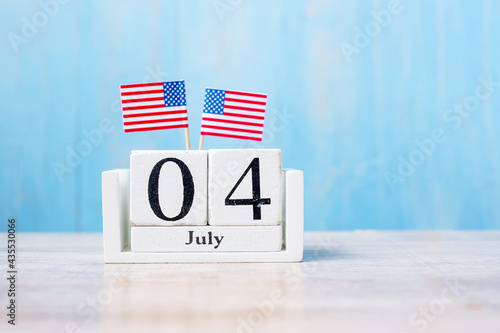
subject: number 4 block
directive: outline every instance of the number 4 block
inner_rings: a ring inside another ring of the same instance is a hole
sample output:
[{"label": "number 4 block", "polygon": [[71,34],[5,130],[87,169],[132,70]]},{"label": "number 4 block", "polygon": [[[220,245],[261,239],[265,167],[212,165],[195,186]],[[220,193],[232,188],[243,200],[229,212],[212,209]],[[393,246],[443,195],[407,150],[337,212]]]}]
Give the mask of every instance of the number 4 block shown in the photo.
[{"label": "number 4 block", "polygon": [[214,226],[245,225],[268,226],[281,224],[281,174],[282,170],[281,161],[281,150],[277,149],[226,149],[222,150],[209,150],[208,202],[209,212],[209,224]]}]

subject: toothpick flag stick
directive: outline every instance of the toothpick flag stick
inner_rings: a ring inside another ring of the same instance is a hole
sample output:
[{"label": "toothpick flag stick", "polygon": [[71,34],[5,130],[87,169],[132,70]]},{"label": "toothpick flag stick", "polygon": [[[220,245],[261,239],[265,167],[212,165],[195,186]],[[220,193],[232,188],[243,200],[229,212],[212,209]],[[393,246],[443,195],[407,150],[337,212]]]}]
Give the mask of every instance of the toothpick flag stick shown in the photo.
[{"label": "toothpick flag stick", "polygon": [[265,114],[267,99],[267,95],[254,93],[206,88],[205,95],[204,108],[202,118],[200,144],[200,151],[203,146],[204,136],[208,135],[258,141],[262,141]]},{"label": "toothpick flag stick", "polygon": [[187,126],[185,129],[185,135],[186,145],[186,149],[189,150],[191,149],[190,146],[189,132],[189,128]]},{"label": "toothpick flag stick", "polygon": [[179,128],[185,128],[186,148],[190,150],[187,110],[185,90],[185,83],[182,81],[162,82],[137,84],[121,85],[120,89],[121,95],[124,129],[125,133],[132,132]]},{"label": "toothpick flag stick", "polygon": [[200,137],[199,146],[199,150],[202,150],[203,148],[204,139],[204,135],[201,135]]}]

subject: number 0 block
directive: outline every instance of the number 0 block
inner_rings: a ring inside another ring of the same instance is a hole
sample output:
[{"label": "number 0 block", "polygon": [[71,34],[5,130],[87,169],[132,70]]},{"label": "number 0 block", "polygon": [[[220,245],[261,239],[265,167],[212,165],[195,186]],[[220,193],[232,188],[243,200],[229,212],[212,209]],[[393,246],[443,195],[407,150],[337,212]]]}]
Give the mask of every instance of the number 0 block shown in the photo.
[{"label": "number 0 block", "polygon": [[149,226],[206,225],[207,221],[207,163],[208,153],[204,151],[132,151],[130,166],[130,220],[132,225]]},{"label": "number 0 block", "polygon": [[228,149],[226,150],[209,150],[209,195],[209,225],[257,225],[261,226],[281,224],[281,149]]}]

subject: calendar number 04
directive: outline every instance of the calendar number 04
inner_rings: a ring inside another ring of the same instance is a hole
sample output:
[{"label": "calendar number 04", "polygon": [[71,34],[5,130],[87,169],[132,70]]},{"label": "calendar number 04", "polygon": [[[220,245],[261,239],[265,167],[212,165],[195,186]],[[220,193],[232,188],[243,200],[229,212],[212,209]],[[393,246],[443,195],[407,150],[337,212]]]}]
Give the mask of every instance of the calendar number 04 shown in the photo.
[{"label": "calendar number 04", "polygon": [[[154,167],[150,175],[148,185],[148,197],[151,208],[156,216],[161,219],[167,221],[176,221],[185,217],[189,212],[192,206],[195,192],[192,174],[187,165],[180,160],[175,158],[167,158],[158,162]],[[260,167],[259,158],[254,158],[226,197],[225,202],[225,206],[234,206],[249,205],[253,206],[253,220],[261,220],[261,209],[262,205],[271,205],[271,198],[261,198]],[[177,165],[180,169],[182,175],[183,185],[183,203],[179,214],[174,217],[167,217],[163,212],[161,208],[159,194],[159,181],[161,168],[166,162],[171,162]],[[240,185],[251,170],[252,197],[244,199],[235,199],[231,198],[236,190]]]}]

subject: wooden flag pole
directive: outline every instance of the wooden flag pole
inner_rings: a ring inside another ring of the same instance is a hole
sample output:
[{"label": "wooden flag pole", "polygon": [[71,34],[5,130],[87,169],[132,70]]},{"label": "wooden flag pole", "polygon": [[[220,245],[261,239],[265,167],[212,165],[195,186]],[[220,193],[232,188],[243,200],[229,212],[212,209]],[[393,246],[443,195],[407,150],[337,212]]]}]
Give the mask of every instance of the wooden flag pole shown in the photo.
[{"label": "wooden flag pole", "polygon": [[186,146],[187,150],[190,150],[190,145],[189,132],[189,128],[187,127],[185,127],[185,136]]},{"label": "wooden flag pole", "polygon": [[204,135],[201,135],[200,137],[199,146],[199,150],[202,150],[203,148],[204,139]]}]

